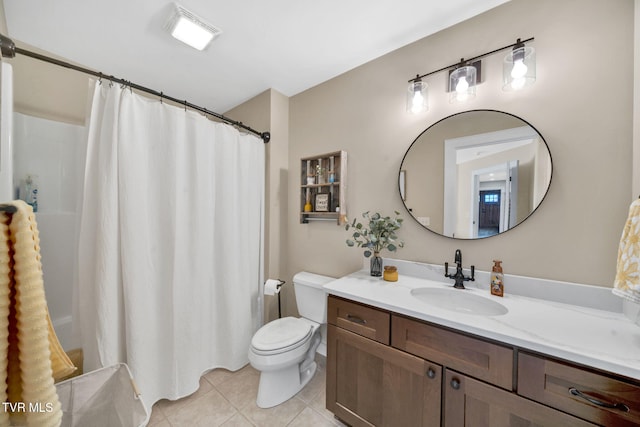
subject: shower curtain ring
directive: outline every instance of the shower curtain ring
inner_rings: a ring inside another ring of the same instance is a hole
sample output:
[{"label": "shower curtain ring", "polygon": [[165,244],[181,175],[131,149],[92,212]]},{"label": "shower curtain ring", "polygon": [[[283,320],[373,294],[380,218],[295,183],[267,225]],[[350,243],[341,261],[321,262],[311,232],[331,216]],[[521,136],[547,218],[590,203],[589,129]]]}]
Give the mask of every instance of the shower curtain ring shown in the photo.
[{"label": "shower curtain ring", "polygon": [[102,77],[103,75],[100,71],[99,76],[98,84],[101,85],[102,85]]},{"label": "shower curtain ring", "polygon": [[163,93],[161,90],[160,95],[160,102],[162,105],[163,101]]},{"label": "shower curtain ring", "polygon": [[186,113],[187,109],[187,100],[184,100],[184,110]]}]

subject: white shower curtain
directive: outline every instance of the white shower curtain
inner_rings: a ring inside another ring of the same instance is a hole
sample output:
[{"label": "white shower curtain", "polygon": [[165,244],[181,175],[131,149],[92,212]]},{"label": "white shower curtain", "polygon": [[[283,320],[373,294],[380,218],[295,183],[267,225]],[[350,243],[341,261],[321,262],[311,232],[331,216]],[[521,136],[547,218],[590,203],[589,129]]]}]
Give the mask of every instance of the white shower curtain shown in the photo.
[{"label": "white shower curtain", "polygon": [[255,136],[241,134],[231,126],[210,121],[200,114],[133,94],[129,90],[96,83],[90,119],[84,194],[79,246],[79,281],[76,291],[76,310],[82,338],[86,371],[120,362],[128,363],[148,407],[161,398],[177,399],[196,391],[202,373],[217,366],[235,370],[245,365],[251,336],[260,324],[260,285],[262,281],[262,232],[264,196],[264,143]]}]

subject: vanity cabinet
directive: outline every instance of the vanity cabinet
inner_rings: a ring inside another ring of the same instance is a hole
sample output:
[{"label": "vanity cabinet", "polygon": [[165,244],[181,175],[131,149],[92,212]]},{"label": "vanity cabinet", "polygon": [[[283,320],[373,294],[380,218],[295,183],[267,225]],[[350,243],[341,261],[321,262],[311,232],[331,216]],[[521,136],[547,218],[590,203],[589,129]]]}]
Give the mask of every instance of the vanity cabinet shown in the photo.
[{"label": "vanity cabinet", "polygon": [[312,220],[336,220],[337,224],[341,225],[345,223],[347,214],[346,197],[347,167],[347,152],[342,150],[325,154],[302,158],[300,172],[300,199],[299,203],[300,223],[307,223]]},{"label": "vanity cabinet", "polygon": [[327,408],[343,421],[353,426],[444,426],[449,427],[474,426],[500,427],[521,426],[640,426],[640,383],[544,356],[531,354],[525,350],[349,300],[331,295],[328,297]]},{"label": "vanity cabinet", "polygon": [[353,426],[436,426],[440,424],[442,370],[440,366],[384,344],[389,342],[389,313],[330,296],[328,306],[327,373],[326,405],[338,418]]}]

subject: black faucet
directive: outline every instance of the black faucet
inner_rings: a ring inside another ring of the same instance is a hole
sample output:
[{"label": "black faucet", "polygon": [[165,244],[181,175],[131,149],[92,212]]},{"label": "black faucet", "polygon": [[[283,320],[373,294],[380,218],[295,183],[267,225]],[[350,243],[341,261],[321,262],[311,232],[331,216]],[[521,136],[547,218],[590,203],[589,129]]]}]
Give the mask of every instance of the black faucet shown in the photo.
[{"label": "black faucet", "polygon": [[475,268],[472,264],[470,267],[471,273],[471,277],[464,276],[462,265],[462,259],[461,250],[457,249],[455,253],[456,272],[452,276],[448,272],[448,262],[445,262],[445,277],[450,278],[455,280],[454,288],[459,289],[465,289],[463,282],[466,281],[474,281],[474,272]]}]

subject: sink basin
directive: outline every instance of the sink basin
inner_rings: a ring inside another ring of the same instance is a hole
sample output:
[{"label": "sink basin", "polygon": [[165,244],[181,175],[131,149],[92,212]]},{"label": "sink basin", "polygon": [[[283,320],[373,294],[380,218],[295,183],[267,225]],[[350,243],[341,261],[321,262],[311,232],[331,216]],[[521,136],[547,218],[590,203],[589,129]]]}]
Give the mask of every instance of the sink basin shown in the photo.
[{"label": "sink basin", "polygon": [[508,313],[508,309],[503,305],[495,301],[474,294],[467,290],[460,290],[452,288],[419,288],[411,290],[411,295],[422,302],[437,308],[444,309],[464,314],[490,316],[498,316]]}]

